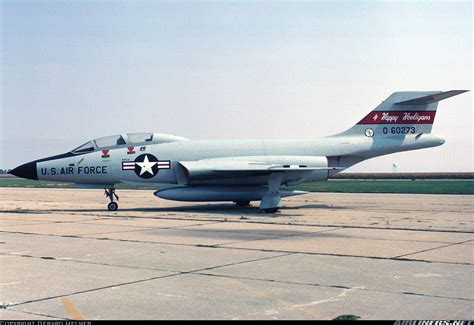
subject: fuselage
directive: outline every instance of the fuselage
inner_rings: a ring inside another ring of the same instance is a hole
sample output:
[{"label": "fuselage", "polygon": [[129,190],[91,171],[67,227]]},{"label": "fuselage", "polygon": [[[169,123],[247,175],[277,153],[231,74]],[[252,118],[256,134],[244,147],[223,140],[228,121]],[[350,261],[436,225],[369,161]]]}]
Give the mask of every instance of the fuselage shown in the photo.
[{"label": "fuselage", "polygon": [[[76,154],[68,153],[35,161],[37,179],[95,185],[108,184],[114,184],[122,182],[146,186],[152,184],[177,184],[176,163],[182,161],[198,161],[202,159],[207,159],[233,157],[277,156],[288,157],[326,157],[329,166],[346,168],[365,159],[390,153],[436,146],[443,143],[445,139],[429,134],[386,137],[381,139],[361,136],[337,136],[308,140],[187,140],[156,144],[145,144],[133,146],[126,145],[85,153]],[[162,164],[168,168],[159,168],[151,178],[149,173],[140,175],[134,172],[134,168],[123,168],[134,163],[137,158],[147,154],[156,157],[159,162],[170,162]],[[250,179],[230,179],[214,180],[208,183],[215,185],[239,182],[239,185],[258,185],[267,183],[267,179],[263,177],[254,177]],[[316,178],[306,177],[304,181],[321,180],[319,173]]]},{"label": "fuselage", "polygon": [[[367,159],[393,153],[439,146],[446,140],[431,133],[439,101],[464,93],[465,89],[446,91],[410,91],[394,92],[352,127],[341,133],[324,138],[295,140],[190,140],[177,136],[154,133],[129,133],[93,139],[65,154],[38,160],[17,167],[10,173],[24,178],[75,183],[80,186],[105,188],[110,201],[108,209],[114,211],[119,207],[114,200],[116,183],[125,183],[137,186],[157,187],[162,189],[153,193],[159,197],[173,200],[196,201],[233,201],[240,205],[246,205],[251,201],[260,200],[260,209],[270,212],[281,207],[281,197],[304,194],[299,191],[280,188],[310,181],[323,181],[342,170]],[[181,186],[173,188],[174,183]]]}]

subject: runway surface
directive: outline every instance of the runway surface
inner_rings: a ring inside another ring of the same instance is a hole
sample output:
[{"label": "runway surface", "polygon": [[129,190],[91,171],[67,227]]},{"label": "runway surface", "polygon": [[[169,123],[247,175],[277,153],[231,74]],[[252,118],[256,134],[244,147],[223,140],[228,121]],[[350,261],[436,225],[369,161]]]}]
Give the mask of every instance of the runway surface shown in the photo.
[{"label": "runway surface", "polygon": [[316,193],[284,199],[285,208],[278,214],[262,214],[257,207],[241,208],[228,203],[196,204],[161,200],[152,195],[153,191],[120,190],[119,212],[106,211],[107,200],[99,190],[19,188],[0,188],[0,319],[332,319],[342,315],[351,315],[366,319],[474,319],[474,196]]}]

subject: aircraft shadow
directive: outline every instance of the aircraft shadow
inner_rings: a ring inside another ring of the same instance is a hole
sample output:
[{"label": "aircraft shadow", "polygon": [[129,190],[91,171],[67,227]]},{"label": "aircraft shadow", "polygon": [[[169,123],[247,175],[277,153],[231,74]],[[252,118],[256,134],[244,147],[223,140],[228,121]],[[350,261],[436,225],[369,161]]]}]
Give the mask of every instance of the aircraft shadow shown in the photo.
[{"label": "aircraft shadow", "polygon": [[[236,240],[236,242],[243,241],[250,241],[272,239],[281,239],[293,237],[320,238],[349,238],[350,236],[342,234],[334,233],[330,231],[308,232],[289,229],[282,230],[272,229],[248,229],[250,228],[242,229],[194,229],[190,228],[184,229],[183,228],[178,230],[179,236],[186,237],[192,237],[207,238],[229,240]],[[162,236],[161,230],[157,228],[156,236]],[[150,236],[154,230],[150,230],[146,233]]]},{"label": "aircraft shadow", "polygon": [[283,207],[278,213],[263,213],[257,206],[243,207],[239,207],[232,204],[214,204],[210,205],[196,205],[188,206],[166,207],[152,207],[140,208],[120,209],[120,211],[135,212],[164,213],[181,212],[201,214],[226,215],[252,216],[259,217],[280,217],[284,216],[291,217],[300,216],[303,214],[285,214]]},{"label": "aircraft shadow", "polygon": [[[196,213],[220,215],[233,215],[263,217],[292,217],[303,216],[303,214],[292,213],[302,209],[346,209],[346,207],[338,207],[321,204],[311,204],[287,207],[282,207],[277,213],[265,213],[259,210],[258,205],[255,205],[247,207],[239,207],[232,204],[202,204],[200,205],[179,206],[171,207],[156,207],[134,208],[119,208],[118,213],[125,211],[126,212],[167,213],[178,212]],[[14,213],[25,214],[29,213],[38,214],[59,212],[84,213],[88,213],[93,212],[97,213],[110,212],[105,209],[45,209],[39,210],[6,210],[0,211],[0,213]],[[285,211],[291,212],[286,214]]]},{"label": "aircraft shadow", "polygon": [[282,210],[289,210],[308,209],[328,209],[332,210],[339,209],[348,209],[348,207],[340,206],[334,206],[323,204],[305,204],[307,205],[302,205],[287,207],[283,207]]}]

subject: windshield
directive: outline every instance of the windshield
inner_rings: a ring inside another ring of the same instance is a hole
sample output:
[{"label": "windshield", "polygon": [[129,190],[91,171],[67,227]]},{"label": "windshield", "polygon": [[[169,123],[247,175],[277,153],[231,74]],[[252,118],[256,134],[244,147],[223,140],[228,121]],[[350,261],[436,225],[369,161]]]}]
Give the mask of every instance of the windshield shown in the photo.
[{"label": "windshield", "polygon": [[94,151],[94,149],[93,145],[91,141],[89,141],[73,150],[72,149],[72,153],[80,153]]},{"label": "windshield", "polygon": [[118,145],[123,145],[126,143],[121,135],[115,135],[113,136],[109,136],[101,138],[96,139],[94,140],[97,147],[101,148],[104,147],[110,147]]}]

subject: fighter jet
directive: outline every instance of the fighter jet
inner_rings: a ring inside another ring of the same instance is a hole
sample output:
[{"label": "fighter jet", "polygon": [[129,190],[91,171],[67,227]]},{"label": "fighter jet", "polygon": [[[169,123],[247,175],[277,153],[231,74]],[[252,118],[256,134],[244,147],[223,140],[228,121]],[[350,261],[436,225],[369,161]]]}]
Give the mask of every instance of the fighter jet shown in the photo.
[{"label": "fighter jet", "polygon": [[312,181],[325,181],[331,176],[366,159],[398,152],[438,146],[445,142],[444,138],[431,134],[437,108],[439,101],[462,93],[468,90],[450,90],[452,91],[395,92],[351,128],[339,134],[316,139],[292,140],[191,140],[177,136],[155,133],[129,133],[93,139],[66,153],[33,161],[17,167],[10,174],[27,179],[67,182],[73,182],[79,186],[93,188],[104,188],[109,201],[108,210],[115,211],[118,207],[115,186],[120,183],[157,188],[153,195],[161,198],[180,201],[231,201],[240,206],[247,206],[252,201],[260,201],[260,209],[266,212],[276,212],[282,205],[281,199],[288,196],[299,195],[307,192],[291,190],[284,187]]}]

